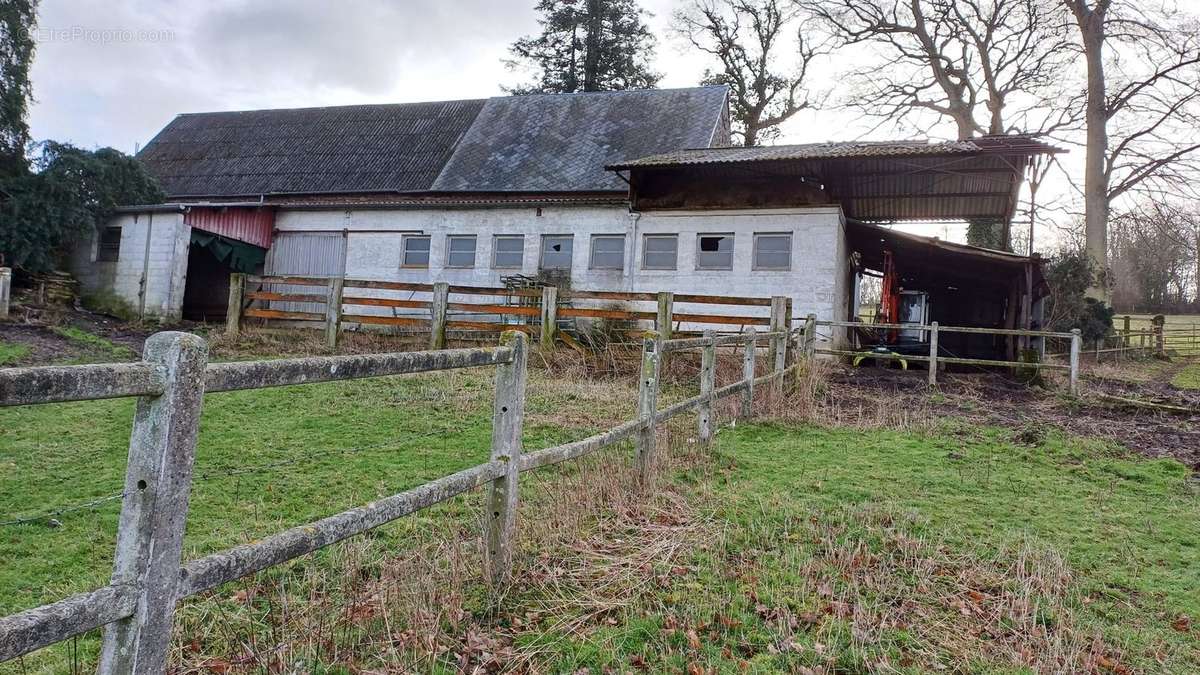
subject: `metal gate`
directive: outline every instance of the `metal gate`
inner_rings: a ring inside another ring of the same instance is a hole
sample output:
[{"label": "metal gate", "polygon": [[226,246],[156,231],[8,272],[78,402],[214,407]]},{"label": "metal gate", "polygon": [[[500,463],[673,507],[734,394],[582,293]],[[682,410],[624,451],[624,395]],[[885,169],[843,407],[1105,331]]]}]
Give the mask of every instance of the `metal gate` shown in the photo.
[{"label": "metal gate", "polygon": [[[323,277],[344,276],[347,238],[344,233],[278,232],[266,257],[265,275]],[[273,301],[269,303],[271,309],[304,312],[325,312],[325,305],[317,303],[285,302]],[[281,284],[266,284],[263,290],[281,293],[311,294],[324,292],[311,286],[304,286]]]}]

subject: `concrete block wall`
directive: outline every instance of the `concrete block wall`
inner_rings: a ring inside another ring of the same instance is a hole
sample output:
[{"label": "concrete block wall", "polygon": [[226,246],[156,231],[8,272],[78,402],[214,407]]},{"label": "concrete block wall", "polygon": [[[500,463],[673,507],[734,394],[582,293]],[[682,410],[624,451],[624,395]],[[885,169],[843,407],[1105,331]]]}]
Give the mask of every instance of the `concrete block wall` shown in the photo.
[{"label": "concrete block wall", "polygon": [[183,213],[169,212],[119,214],[105,225],[121,227],[121,240],[118,259],[112,262],[97,261],[100,232],[92,232],[81,238],[74,250],[71,259],[72,272],[80,282],[81,291],[85,294],[103,292],[111,293],[124,302],[134,314],[149,320],[174,321],[180,319],[186,278],[190,228],[183,224]]},{"label": "concrete block wall", "polygon": [[[584,290],[669,291],[680,293],[757,296],[787,295],[793,298],[793,316],[815,313],[822,319],[844,318],[848,304],[847,261],[843,221],[839,207],[715,211],[630,213],[625,206],[594,207],[499,208],[454,210],[279,211],[275,223],[281,237],[290,232],[348,229],[345,269],[346,277],[425,283],[440,281],[464,285],[497,286],[504,275],[538,273],[542,235],[573,235],[571,287]],[[787,272],[752,269],[754,233],[792,233],[792,264]],[[697,236],[702,233],[734,233],[733,270],[696,270]],[[641,265],[644,234],[678,234],[678,257],[676,270],[643,270]],[[623,270],[589,270],[592,234],[625,234],[625,264]],[[401,268],[402,234],[395,230],[410,230],[431,236],[429,269]],[[525,235],[522,269],[496,269],[492,266],[494,235]],[[476,234],[476,265],[469,269],[446,268],[447,235]],[[701,307],[693,305],[679,311],[734,314],[745,313],[745,308],[713,305]],[[269,273],[289,273],[286,260],[278,260]],[[379,308],[356,308],[354,312],[388,312]],[[369,291],[354,289],[356,295],[369,295]]]}]

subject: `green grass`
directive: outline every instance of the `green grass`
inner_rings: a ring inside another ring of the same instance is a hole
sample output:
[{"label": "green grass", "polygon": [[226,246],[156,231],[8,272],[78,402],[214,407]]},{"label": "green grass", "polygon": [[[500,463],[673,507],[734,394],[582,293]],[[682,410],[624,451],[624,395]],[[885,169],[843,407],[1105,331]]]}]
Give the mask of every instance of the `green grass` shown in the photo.
[{"label": "green grass", "polygon": [[1182,370],[1172,379],[1171,384],[1176,387],[1182,389],[1200,389],[1200,362],[1195,362],[1188,365]]},{"label": "green grass", "polygon": [[76,360],[80,362],[122,360],[129,360],[137,357],[137,353],[128,346],[113,342],[103,337],[73,326],[57,326],[50,328],[53,332],[66,339],[89,353],[90,357]]},{"label": "green grass", "polygon": [[[920,559],[934,560],[952,582],[980,577],[978,585],[950,584],[964,600],[974,591],[990,599],[1014,583],[1010,569],[1054,568],[1060,554],[1074,574],[1069,592],[1041,599],[1055,618],[1036,616],[1034,622],[1071,621],[1079,635],[1101,634],[1114,662],[1155,671],[1192,672],[1200,665],[1200,643],[1170,626],[1178,616],[1200,617],[1200,514],[1195,487],[1187,485],[1187,469],[1174,461],[1126,458],[1099,444],[1052,438],[1038,449],[1014,445],[1000,429],[926,436],[903,433],[750,426],[722,433],[719,461],[725,465],[712,501],[722,542],[701,550],[668,591],[629,609],[624,623],[582,640],[549,633],[530,640],[553,653],[554,670],[628,666],[631,655],[679,671],[696,662],[723,672],[751,665],[756,672],[795,672],[803,667],[865,672],[880,662],[973,672],[1010,672],[1013,666],[1002,653],[987,654],[988,639],[953,654],[938,643],[953,642],[961,608],[937,603],[943,576],[927,576],[932,588],[920,589]],[[896,626],[871,628],[873,615],[904,617]],[[857,630],[845,614],[847,606],[865,615]],[[919,606],[907,614],[891,606],[904,600]],[[687,644],[688,627],[701,637],[699,649]],[[854,634],[859,628],[871,633],[869,639]],[[596,650],[598,642],[620,647]]]},{"label": "green grass", "polygon": [[26,345],[9,343],[0,341],[0,366],[5,366],[16,362],[25,357],[29,354],[30,350]]},{"label": "green grass", "polygon": [[[533,574],[503,599],[493,600],[472,565],[458,601],[466,617],[444,618],[446,634],[503,632],[548,672],[648,666],[650,670],[682,671],[694,665],[719,671],[798,672],[803,668],[864,672],[884,661],[909,672],[938,667],[960,672],[1025,672],[1006,658],[1024,632],[1037,650],[1057,635],[1096,635],[1114,662],[1149,671],[1191,672],[1200,667],[1198,639],[1169,625],[1181,614],[1200,621],[1200,516],[1196,488],[1180,463],[1128,457],[1101,443],[1051,436],[1039,447],[1018,446],[1004,430],[951,428],[936,434],[821,429],[757,424],[722,430],[714,453],[664,479],[671,492],[688,496],[697,527],[674,560],[637,563],[631,578],[656,579],[570,633],[554,628],[552,618],[529,619],[561,599],[544,576]],[[490,430],[491,370],[472,371],[208,395],[205,400],[184,555],[186,560],[343,510],[477,463],[486,457]],[[0,521],[105,496],[121,490],[133,404],[130,400],[0,409]],[[0,615],[106,583],[119,503],[109,503],[56,517],[62,524],[0,525]],[[213,656],[241,653],[243,643],[312,642],[283,628],[294,604],[329,600],[305,581],[313,570],[336,574],[363,562],[336,548],[234,587],[267,589],[258,601],[234,601],[228,588],[185,605],[181,621]],[[524,443],[530,450],[581,436],[632,413],[631,390],[536,373],[531,379]],[[353,579],[370,587],[386,562],[418,537],[448,540],[475,536],[478,495],[471,495],[364,536],[376,557]],[[308,665],[340,672],[388,664],[388,653],[370,646],[402,627],[376,619],[330,632],[342,656],[318,649]],[[960,615],[973,609],[953,604],[975,592],[989,598],[1031,597],[1037,608],[993,624]],[[567,544],[565,549],[522,550],[518,573],[597,563]],[[627,521],[614,532],[600,513],[581,539],[607,555],[623,541],[654,541]],[[59,672],[65,668],[69,645],[32,655],[16,672]],[[525,495],[547,471],[577,472],[574,463],[521,478]],[[452,649],[422,670],[454,672]],[[596,466],[629,461],[626,448],[599,455]],[[86,662],[97,646],[92,636],[79,643]],[[340,604],[310,611],[342,617]],[[453,595],[426,601],[454,606]]]}]

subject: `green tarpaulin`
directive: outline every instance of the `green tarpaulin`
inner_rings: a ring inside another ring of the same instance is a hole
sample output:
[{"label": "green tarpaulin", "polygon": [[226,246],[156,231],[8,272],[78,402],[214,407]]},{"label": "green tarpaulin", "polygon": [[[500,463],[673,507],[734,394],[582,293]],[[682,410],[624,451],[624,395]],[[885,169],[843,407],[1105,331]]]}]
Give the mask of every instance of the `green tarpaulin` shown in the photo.
[{"label": "green tarpaulin", "polygon": [[265,261],[266,250],[256,246],[199,230],[193,229],[191,233],[191,243],[208,249],[215,258],[235,271],[252,274],[256,272]]}]

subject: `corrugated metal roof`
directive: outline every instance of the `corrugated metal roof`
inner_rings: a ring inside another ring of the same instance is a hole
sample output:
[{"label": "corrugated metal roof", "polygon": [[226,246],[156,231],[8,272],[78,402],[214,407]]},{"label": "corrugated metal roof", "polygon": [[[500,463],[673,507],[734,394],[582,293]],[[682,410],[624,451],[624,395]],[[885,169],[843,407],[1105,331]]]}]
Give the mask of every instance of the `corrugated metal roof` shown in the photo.
[{"label": "corrugated metal roof", "polygon": [[720,136],[728,91],[724,85],[696,88],[521,96],[489,99],[433,186],[434,191],[625,191],[627,185],[618,177],[605,171],[605,164],[632,156],[691,147],[707,147]]},{"label": "corrugated metal roof", "polygon": [[920,157],[976,154],[982,152],[1020,152],[1032,150],[1054,152],[1055,148],[1025,136],[1007,136],[1003,137],[984,137],[967,141],[934,141],[920,140],[831,142],[753,147],[691,148],[646,156],[608,165],[608,170],[713,164],[798,160],[814,160],[848,158]]}]

